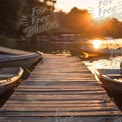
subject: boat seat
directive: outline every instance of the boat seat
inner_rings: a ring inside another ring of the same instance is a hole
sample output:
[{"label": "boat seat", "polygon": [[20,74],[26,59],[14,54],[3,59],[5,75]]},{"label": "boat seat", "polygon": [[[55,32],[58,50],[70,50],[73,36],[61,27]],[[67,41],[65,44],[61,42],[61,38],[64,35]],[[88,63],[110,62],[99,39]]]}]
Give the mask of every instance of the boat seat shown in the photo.
[{"label": "boat seat", "polygon": [[16,75],[14,74],[0,74],[0,78],[5,78],[14,77]]}]

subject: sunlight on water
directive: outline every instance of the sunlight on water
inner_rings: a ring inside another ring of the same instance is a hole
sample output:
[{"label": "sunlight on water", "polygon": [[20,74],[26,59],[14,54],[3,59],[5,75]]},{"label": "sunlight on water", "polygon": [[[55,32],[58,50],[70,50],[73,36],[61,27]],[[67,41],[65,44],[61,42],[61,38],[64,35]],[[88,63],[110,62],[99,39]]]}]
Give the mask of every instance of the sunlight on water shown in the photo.
[{"label": "sunlight on water", "polygon": [[103,60],[105,61],[98,60],[98,62],[94,63],[93,61],[93,65],[96,67],[94,68],[100,68],[109,69],[113,68],[112,69],[116,68],[120,68],[120,61],[118,60],[113,59],[111,60]]},{"label": "sunlight on water", "polygon": [[84,61],[85,64],[92,72],[94,75],[94,70],[97,69],[120,69],[120,64],[122,60],[122,56],[120,56],[116,57],[114,59],[114,57],[107,59],[100,59],[96,61]]},{"label": "sunlight on water", "polygon": [[100,47],[102,43],[100,40],[96,40],[92,41],[92,43],[95,49],[96,47],[96,49],[100,48]]},{"label": "sunlight on water", "polygon": [[[84,61],[84,62],[88,67],[89,68],[92,70],[94,69],[92,68],[99,69],[120,69],[120,64],[122,60],[122,55],[120,56],[115,55],[117,56],[115,57],[114,58],[111,54],[111,57],[107,58],[103,56],[102,59],[96,59],[96,61],[94,57],[94,60],[88,61]],[[99,48],[99,47],[104,50],[104,48],[115,49],[120,48],[118,47],[122,47],[122,41],[121,37],[120,39],[116,39],[110,38],[107,40],[98,40],[100,41],[96,40],[96,41],[94,40],[90,40],[89,43],[92,43],[95,48]]]},{"label": "sunlight on water", "polygon": [[88,43],[90,44],[91,43],[94,48],[98,49],[98,48],[102,49],[107,48],[112,49],[116,49],[120,47],[122,47],[122,39],[121,38],[119,39],[115,39],[101,40],[103,39],[95,40],[97,39],[93,40],[89,40]]}]

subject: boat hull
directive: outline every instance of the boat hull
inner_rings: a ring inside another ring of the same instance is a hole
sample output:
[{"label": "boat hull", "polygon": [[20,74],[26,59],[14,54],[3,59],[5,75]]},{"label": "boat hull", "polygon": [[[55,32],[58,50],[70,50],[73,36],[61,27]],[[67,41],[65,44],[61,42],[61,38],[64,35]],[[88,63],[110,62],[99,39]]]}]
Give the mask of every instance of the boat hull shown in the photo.
[{"label": "boat hull", "polygon": [[32,53],[34,54],[24,55],[10,56],[6,56],[5,58],[5,56],[2,58],[0,58],[0,68],[9,67],[22,67],[24,69],[28,69],[29,68],[34,64],[38,62],[42,59],[42,55],[39,53]]},{"label": "boat hull", "polygon": [[122,81],[116,80],[110,78],[100,74],[96,74],[96,76],[101,86],[106,89],[112,92],[113,92],[117,93],[122,94]]},{"label": "boat hull", "polygon": [[113,56],[122,55],[122,49],[121,48],[115,49],[107,49],[109,48],[99,49],[92,48],[90,47],[82,46],[81,49],[84,53],[91,54],[105,55],[109,55]]},{"label": "boat hull", "polygon": [[[23,73],[24,72],[22,68],[18,67],[13,67],[15,68],[6,68],[0,69],[0,96],[6,93],[10,90],[14,89],[16,86]],[[16,71],[16,75],[15,73],[15,69]],[[9,76],[12,74],[12,75],[14,76]],[[13,75],[12,73],[14,73]],[[10,71],[7,71],[8,70]]]},{"label": "boat hull", "polygon": [[15,81],[11,83],[6,85],[0,86],[0,96],[15,88],[18,81]]}]

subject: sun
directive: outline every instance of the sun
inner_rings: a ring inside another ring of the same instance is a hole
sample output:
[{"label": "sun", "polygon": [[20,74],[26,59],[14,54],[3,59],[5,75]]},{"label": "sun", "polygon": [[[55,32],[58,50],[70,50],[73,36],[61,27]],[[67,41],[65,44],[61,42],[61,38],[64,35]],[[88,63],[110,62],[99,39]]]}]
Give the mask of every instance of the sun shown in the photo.
[{"label": "sun", "polygon": [[95,40],[93,41],[92,42],[92,43],[95,49],[101,48],[100,47],[102,43],[100,40]]}]

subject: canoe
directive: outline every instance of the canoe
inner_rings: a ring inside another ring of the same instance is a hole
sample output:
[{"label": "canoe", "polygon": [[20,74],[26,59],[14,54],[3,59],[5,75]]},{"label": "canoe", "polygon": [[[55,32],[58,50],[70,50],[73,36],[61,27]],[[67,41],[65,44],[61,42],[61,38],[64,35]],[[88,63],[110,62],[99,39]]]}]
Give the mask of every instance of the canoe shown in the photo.
[{"label": "canoe", "polygon": [[112,72],[113,73],[109,73],[107,70],[107,74],[104,69],[104,73],[102,70],[98,71],[99,70],[95,71],[95,76],[96,78],[99,82],[102,87],[112,92],[113,92],[117,93],[122,94],[122,73],[121,75],[122,72],[120,69],[116,70],[115,69],[115,73],[113,69]]},{"label": "canoe", "polygon": [[18,81],[21,77],[23,73],[23,69],[20,67],[12,67],[10,68],[4,68],[0,69],[0,95],[3,95],[4,94],[10,90],[15,87]]},{"label": "canoe", "polygon": [[39,52],[34,53],[30,53],[22,55],[0,55],[0,68],[11,67],[22,67],[24,69],[28,69],[29,68],[34,64],[38,62],[42,59],[42,55],[41,52],[37,51]]}]

